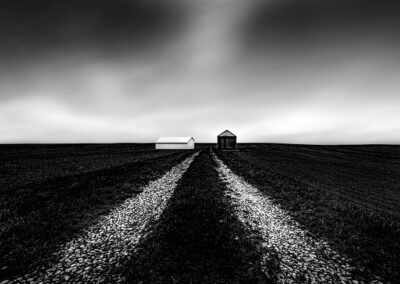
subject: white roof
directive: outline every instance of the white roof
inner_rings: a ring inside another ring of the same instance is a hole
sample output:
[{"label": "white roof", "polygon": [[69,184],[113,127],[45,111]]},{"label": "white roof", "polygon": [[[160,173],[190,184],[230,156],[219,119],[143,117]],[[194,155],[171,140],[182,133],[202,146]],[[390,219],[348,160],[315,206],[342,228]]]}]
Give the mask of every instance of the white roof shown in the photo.
[{"label": "white roof", "polygon": [[192,138],[194,142],[194,138],[189,136],[187,137],[161,137],[155,142],[158,144],[179,144],[188,143]]}]

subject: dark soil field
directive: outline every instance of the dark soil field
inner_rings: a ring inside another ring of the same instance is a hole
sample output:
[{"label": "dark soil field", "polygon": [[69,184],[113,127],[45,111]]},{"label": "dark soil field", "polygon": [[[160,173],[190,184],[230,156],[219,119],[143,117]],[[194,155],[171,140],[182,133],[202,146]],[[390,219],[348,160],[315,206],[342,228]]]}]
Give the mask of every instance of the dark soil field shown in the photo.
[{"label": "dark soil field", "polygon": [[241,144],[238,152],[222,152],[218,155],[234,172],[256,186],[283,208],[297,221],[315,236],[320,236],[329,242],[334,248],[355,260],[355,262],[366,267],[359,273],[380,275],[384,280],[399,284],[400,274],[400,146],[317,146],[270,144]]},{"label": "dark soil field", "polygon": [[60,176],[72,175],[100,169],[113,167],[131,162],[137,162],[168,154],[168,152],[154,152],[154,144],[70,144],[64,145],[60,144],[48,145],[36,144],[38,145],[4,145],[0,146],[0,155],[2,160],[0,164],[0,172],[2,176],[0,183],[1,188],[10,188],[32,182],[37,182]]},{"label": "dark soil field", "polygon": [[72,238],[100,216],[106,214],[113,208],[125,200],[150,181],[159,177],[177,163],[188,156],[191,152],[165,151],[154,151],[154,145],[116,144],[118,145],[4,145],[0,147],[1,159],[0,170],[1,174],[0,225],[0,280],[27,272],[50,261],[51,255],[56,247]]},{"label": "dark soil field", "polygon": [[[90,282],[95,283],[316,283],[400,283],[400,146],[315,146],[272,144],[240,144],[237,151],[216,151],[213,144],[196,145],[196,151],[154,151],[154,144],[122,144],[92,145],[0,145],[0,282],[7,279],[14,283]],[[87,228],[92,228],[90,236],[85,233]],[[114,223],[106,223],[108,215]]]}]

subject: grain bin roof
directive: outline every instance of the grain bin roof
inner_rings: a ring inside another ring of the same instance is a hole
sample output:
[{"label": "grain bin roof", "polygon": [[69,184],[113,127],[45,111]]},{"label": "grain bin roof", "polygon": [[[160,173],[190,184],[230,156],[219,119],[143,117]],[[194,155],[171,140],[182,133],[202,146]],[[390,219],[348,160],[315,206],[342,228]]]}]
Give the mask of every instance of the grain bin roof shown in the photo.
[{"label": "grain bin roof", "polygon": [[179,144],[188,143],[192,138],[194,142],[195,141],[193,137],[161,137],[155,142],[158,144]]},{"label": "grain bin roof", "polygon": [[235,135],[231,132],[228,130],[226,130],[219,135],[217,136],[220,137],[236,137],[236,135]]}]

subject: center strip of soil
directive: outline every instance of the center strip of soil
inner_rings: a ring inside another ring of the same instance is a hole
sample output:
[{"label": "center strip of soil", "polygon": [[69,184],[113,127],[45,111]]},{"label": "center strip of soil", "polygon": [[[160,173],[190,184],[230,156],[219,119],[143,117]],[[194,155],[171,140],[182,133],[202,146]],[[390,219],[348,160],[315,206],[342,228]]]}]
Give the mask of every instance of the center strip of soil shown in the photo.
[{"label": "center strip of soil", "polygon": [[224,191],[228,189],[220,180],[209,151],[203,151],[192,164],[181,180],[157,224],[154,224],[150,233],[140,241],[129,262],[125,263],[123,268],[127,283],[275,283],[274,274],[263,270],[267,265],[273,272],[278,265],[275,259],[270,259],[268,265],[262,264],[266,248],[261,246],[260,237],[243,224],[234,214],[234,210],[225,196]]}]

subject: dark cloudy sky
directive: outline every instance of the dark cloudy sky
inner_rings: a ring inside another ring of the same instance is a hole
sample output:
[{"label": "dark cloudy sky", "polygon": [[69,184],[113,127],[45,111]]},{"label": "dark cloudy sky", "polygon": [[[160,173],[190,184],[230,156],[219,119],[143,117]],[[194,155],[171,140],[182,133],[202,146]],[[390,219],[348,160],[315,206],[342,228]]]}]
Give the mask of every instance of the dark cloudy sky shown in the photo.
[{"label": "dark cloudy sky", "polygon": [[217,134],[228,128],[237,135],[239,142],[334,143],[400,143],[400,1],[390,0],[103,0],[1,0],[0,5],[0,142],[153,142],[160,136],[194,136],[198,142],[214,142]]}]

